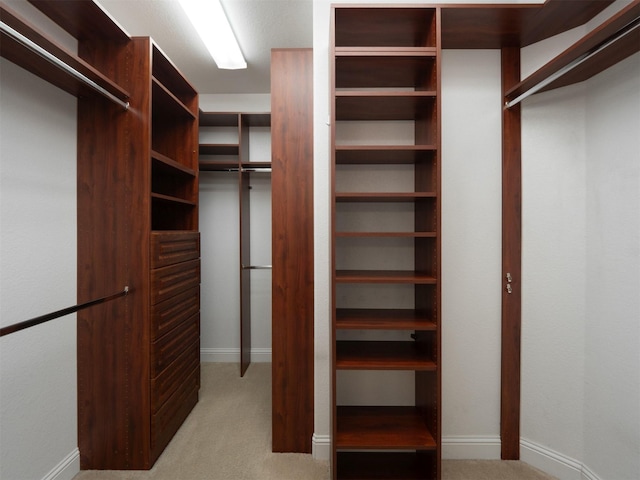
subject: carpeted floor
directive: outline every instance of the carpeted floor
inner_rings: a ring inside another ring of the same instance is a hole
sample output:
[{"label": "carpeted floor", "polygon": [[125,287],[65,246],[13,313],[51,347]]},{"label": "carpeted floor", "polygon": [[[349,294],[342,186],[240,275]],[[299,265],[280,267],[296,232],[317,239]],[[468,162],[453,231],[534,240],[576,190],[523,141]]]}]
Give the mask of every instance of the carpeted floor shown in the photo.
[{"label": "carpeted floor", "polygon": [[[275,454],[271,452],[271,364],[252,364],[244,378],[240,378],[238,364],[202,364],[202,385],[199,402],[169,445],[150,471],[82,471],[73,480],[329,480],[329,463],[313,460],[310,455],[296,454]],[[552,478],[520,462],[482,461],[451,461],[443,461],[443,480],[553,480]]]}]

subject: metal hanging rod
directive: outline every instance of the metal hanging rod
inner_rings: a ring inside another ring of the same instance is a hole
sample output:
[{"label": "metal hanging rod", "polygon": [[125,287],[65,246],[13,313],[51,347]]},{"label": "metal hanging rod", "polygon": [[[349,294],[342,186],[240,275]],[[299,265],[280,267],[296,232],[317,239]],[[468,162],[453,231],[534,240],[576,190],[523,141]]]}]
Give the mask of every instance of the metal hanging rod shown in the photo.
[{"label": "metal hanging rod", "polygon": [[110,100],[121,106],[126,110],[129,108],[129,103],[122,100],[111,93],[83,74],[61,60],[28,38],[5,23],[0,20],[0,30],[27,48],[59,68],[85,84]]},{"label": "metal hanging rod", "polygon": [[511,108],[521,102],[528,97],[536,93],[551,83],[575,68],[614,43],[627,35],[640,26],[640,17],[629,23],[618,31],[615,35],[579,57],[564,67],[510,101],[505,102],[505,108]]},{"label": "metal hanging rod", "polygon": [[255,172],[259,173],[260,172],[269,173],[272,171],[271,167],[258,167],[244,168],[244,167],[240,170],[243,172]]},{"label": "metal hanging rod", "polygon": [[268,269],[272,269],[272,265],[257,265],[249,266],[243,265],[240,267],[244,270],[249,270]]},{"label": "metal hanging rod", "polygon": [[127,295],[129,292],[129,287],[125,285],[123,291],[108,296],[53,312],[5,327],[0,328],[0,337],[34,326],[44,323],[49,321],[78,311],[99,304]]}]

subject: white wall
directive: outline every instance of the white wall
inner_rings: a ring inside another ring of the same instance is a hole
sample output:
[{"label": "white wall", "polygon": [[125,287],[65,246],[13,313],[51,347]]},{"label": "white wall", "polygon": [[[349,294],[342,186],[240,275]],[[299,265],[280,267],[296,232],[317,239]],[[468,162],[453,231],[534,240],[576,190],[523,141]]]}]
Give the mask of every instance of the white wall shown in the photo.
[{"label": "white wall", "polygon": [[[0,59],[0,323],[5,326],[76,304],[76,99],[5,60]],[[0,338],[0,478],[13,480],[46,478],[69,479],[78,471],[76,391],[76,347],[75,314]]]},{"label": "white wall", "polygon": [[584,461],[591,471],[601,479],[630,480],[640,478],[640,53],[589,81],[586,101],[587,122],[586,129],[587,240],[586,245],[586,315],[584,425]]},{"label": "white wall", "polygon": [[[640,478],[640,299],[640,81],[640,55],[636,55],[586,82],[533,97],[523,103],[523,360],[522,383],[522,459],[563,479],[624,480]],[[523,54],[530,55],[535,49],[527,49]],[[561,38],[547,40],[547,46]]]}]

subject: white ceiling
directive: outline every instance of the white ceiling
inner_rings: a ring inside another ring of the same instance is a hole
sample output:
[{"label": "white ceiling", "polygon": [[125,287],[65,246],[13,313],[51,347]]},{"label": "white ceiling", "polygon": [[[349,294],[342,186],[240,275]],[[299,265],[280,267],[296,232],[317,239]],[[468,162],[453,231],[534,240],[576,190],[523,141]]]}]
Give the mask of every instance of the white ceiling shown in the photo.
[{"label": "white ceiling", "polygon": [[200,94],[215,93],[270,93],[270,52],[272,48],[296,48],[312,46],[312,20],[313,0],[222,0],[223,6],[238,40],[248,65],[246,70],[219,70],[176,0],[98,0],[107,12],[132,36],[150,36],[188,79]]}]

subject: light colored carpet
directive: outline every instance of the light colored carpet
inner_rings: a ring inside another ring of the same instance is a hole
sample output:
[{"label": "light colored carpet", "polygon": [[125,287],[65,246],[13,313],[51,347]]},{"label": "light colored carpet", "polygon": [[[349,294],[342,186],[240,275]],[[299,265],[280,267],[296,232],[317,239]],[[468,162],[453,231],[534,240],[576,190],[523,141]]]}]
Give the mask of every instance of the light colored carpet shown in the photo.
[{"label": "light colored carpet", "polygon": [[[206,363],[202,365],[202,385],[199,402],[151,470],[147,471],[81,471],[73,480],[329,480],[329,462],[315,461],[310,455],[298,454],[277,454],[271,452],[271,364],[251,364],[244,378],[240,378],[238,364]],[[451,461],[443,461],[443,480],[554,480],[521,462],[483,461]]]}]

